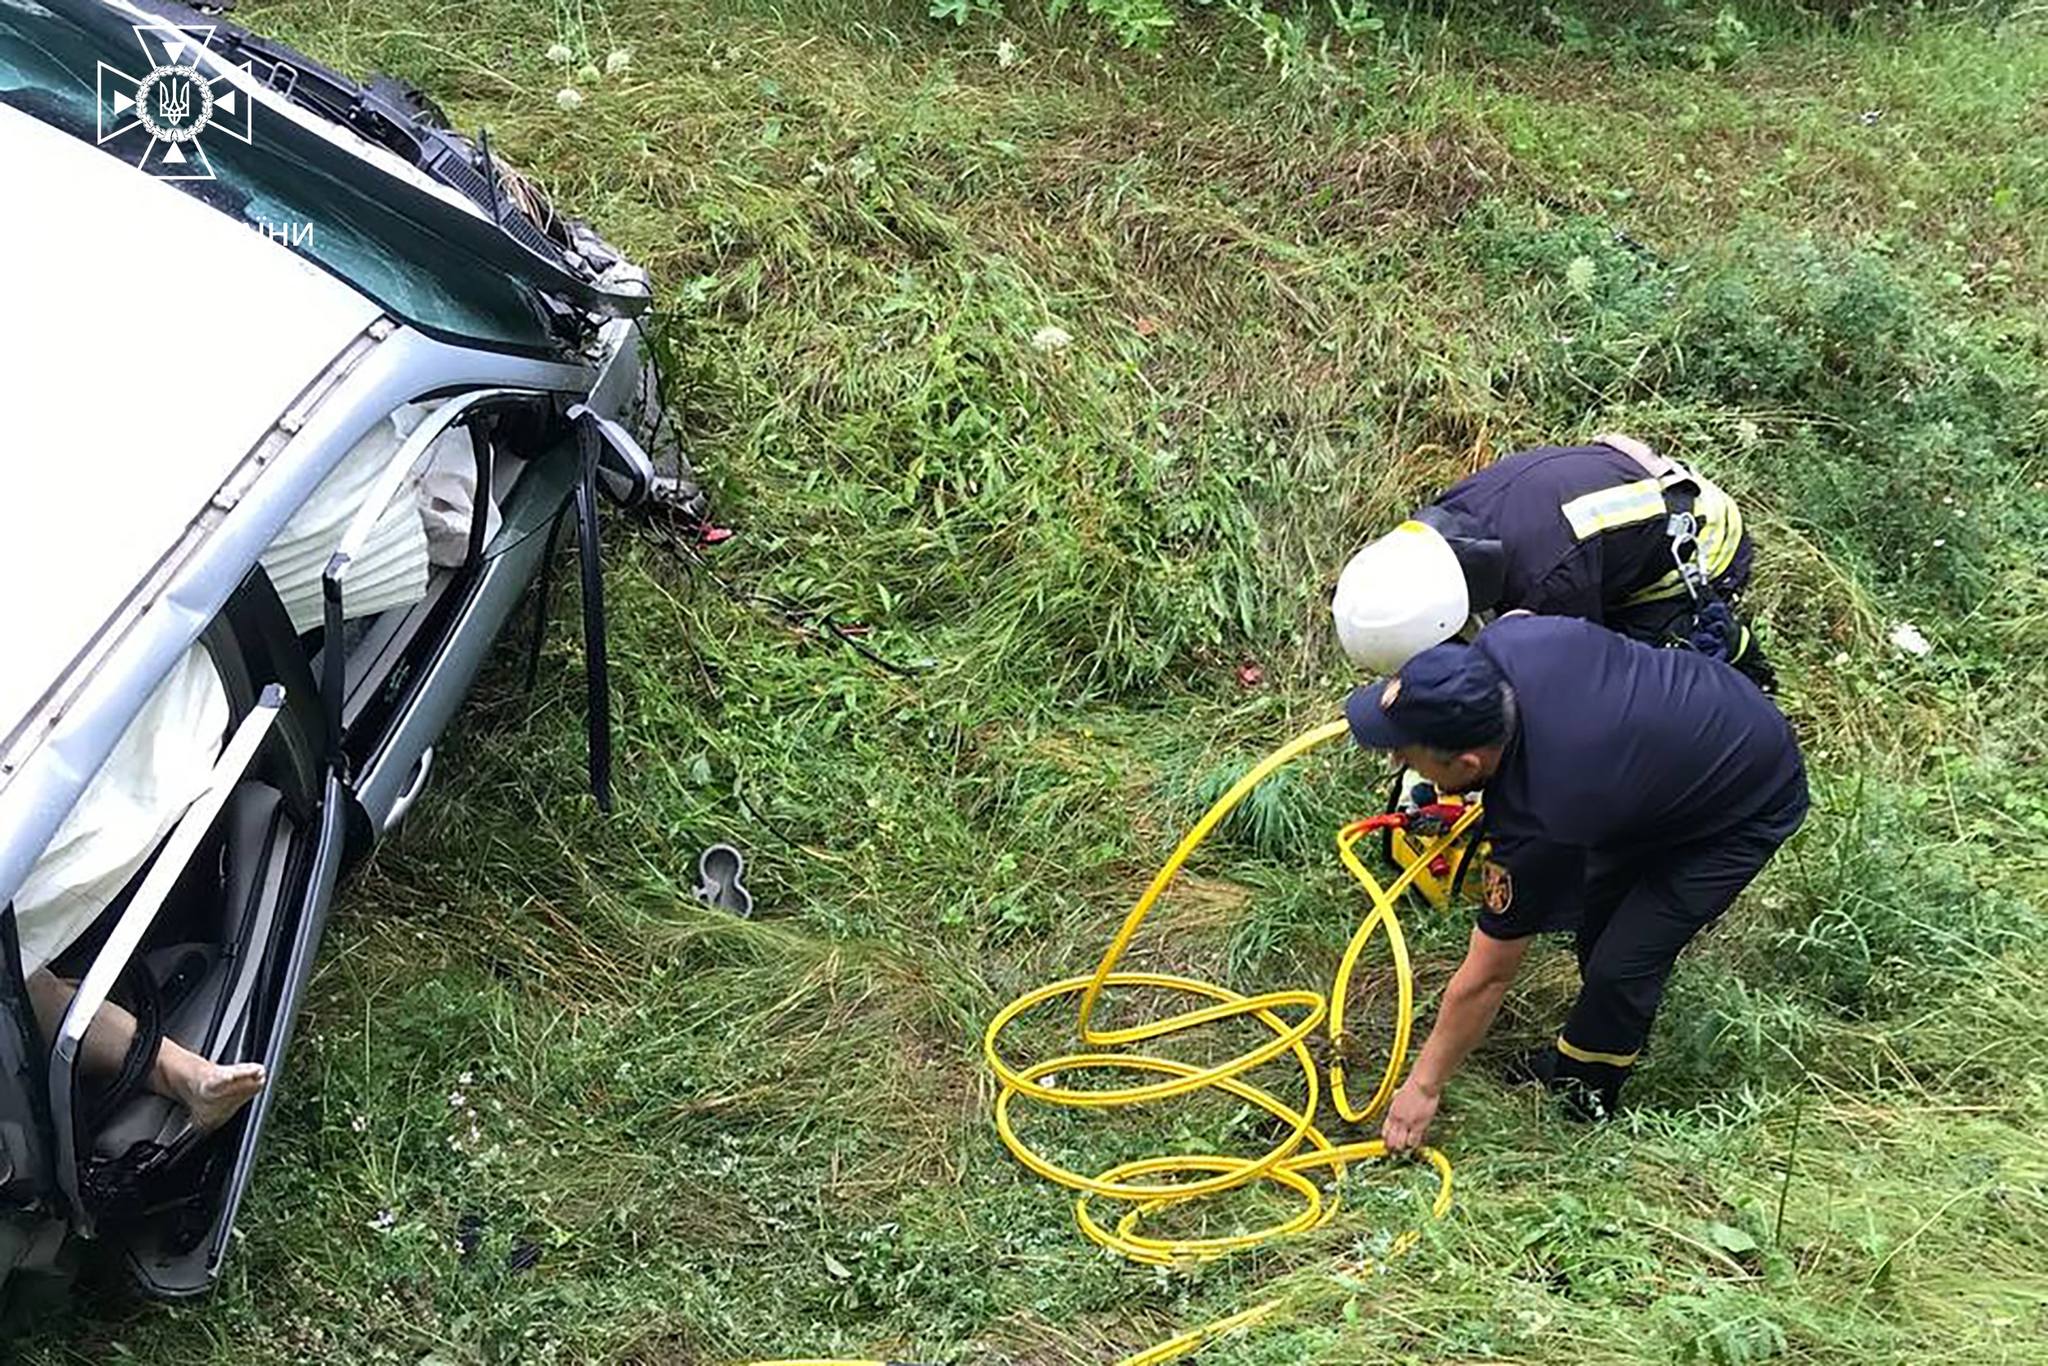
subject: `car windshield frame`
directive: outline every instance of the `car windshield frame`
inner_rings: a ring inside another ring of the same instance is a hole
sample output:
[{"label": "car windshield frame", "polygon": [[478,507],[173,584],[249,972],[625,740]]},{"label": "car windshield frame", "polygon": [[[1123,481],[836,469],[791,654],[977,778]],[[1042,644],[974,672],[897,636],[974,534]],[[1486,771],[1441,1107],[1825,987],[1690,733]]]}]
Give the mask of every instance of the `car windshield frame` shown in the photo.
[{"label": "car windshield frame", "polygon": [[[495,266],[408,208],[420,207],[370,193],[370,187],[339,173],[354,157],[266,104],[248,142],[233,136],[206,137],[203,148],[212,179],[158,178],[327,271],[398,318],[439,339],[530,355],[557,357],[566,348],[543,294],[533,283]],[[132,82],[152,61],[130,15],[92,3],[59,12],[30,0],[0,0],[0,101],[99,150],[134,164],[154,141],[140,126],[100,142],[100,63]],[[15,212],[34,200],[12,185]]]}]

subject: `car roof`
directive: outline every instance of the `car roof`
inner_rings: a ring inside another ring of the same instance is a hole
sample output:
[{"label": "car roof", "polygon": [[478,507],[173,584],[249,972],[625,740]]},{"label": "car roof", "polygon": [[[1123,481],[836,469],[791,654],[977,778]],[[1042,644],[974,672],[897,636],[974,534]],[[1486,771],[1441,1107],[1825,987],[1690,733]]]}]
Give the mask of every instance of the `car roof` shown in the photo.
[{"label": "car roof", "polygon": [[0,432],[0,506],[8,509],[8,534],[0,537],[0,738],[13,739],[154,568],[205,512],[229,475],[326,366],[380,315],[375,303],[275,242],[155,178],[19,111],[0,104],[0,159],[17,196],[0,221],[0,281],[10,305],[0,339],[0,392],[8,399]]}]

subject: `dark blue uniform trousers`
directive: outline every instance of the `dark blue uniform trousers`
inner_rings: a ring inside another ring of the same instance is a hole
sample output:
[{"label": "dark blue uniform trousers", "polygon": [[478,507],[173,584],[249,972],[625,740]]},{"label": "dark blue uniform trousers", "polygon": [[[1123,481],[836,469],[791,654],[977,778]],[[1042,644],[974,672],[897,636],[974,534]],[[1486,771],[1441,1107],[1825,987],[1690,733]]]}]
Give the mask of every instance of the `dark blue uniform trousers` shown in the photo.
[{"label": "dark blue uniform trousers", "polygon": [[1557,1076],[1579,1080],[1611,1108],[1646,1039],[1679,952],[1705,927],[1721,915],[1804,820],[1808,804],[1803,776],[1751,819],[1708,840],[1638,851],[1597,851],[1589,856],[1576,944],[1583,986],[1557,1043]]}]

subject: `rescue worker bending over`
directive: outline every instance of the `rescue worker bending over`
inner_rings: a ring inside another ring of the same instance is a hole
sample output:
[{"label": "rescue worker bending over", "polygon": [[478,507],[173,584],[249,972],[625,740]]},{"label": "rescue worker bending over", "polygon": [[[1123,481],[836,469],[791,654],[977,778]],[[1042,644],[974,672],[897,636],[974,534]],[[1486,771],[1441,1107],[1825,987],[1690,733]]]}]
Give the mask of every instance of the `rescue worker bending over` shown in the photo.
[{"label": "rescue worker bending over", "polygon": [[1339,637],[1352,661],[1374,671],[1391,671],[1416,652],[1457,635],[1469,621],[1516,609],[1588,620],[1650,644],[1684,646],[1733,663],[1768,692],[1775,684],[1761,650],[1734,613],[1751,571],[1753,547],[1735,502],[1707,480],[1627,436],[1607,435],[1584,447],[1539,448],[1512,454],[1461,481],[1392,532],[1358,551],[1340,577],[1332,608]]},{"label": "rescue worker bending over", "polygon": [[1646,1041],[1667,979],[1683,946],[1724,911],[1800,824],[1809,805],[1804,766],[1790,727],[1771,701],[1727,665],[1695,652],[1652,648],[1582,621],[1516,614],[1487,627],[1474,642],[1441,644],[1416,655],[1394,675],[1353,692],[1346,711],[1357,744],[1392,754],[1446,792],[1485,790],[1484,833],[1492,843],[1480,911],[1465,958],[1445,989],[1433,1029],[1382,1125],[1388,1147],[1405,1151],[1421,1142],[1437,1112],[1443,1086],[1486,1033],[1535,933],[1575,926],[1582,988],[1555,1042],[1518,1061],[1509,1080],[1541,1081],[1584,1116],[1610,1113]]}]

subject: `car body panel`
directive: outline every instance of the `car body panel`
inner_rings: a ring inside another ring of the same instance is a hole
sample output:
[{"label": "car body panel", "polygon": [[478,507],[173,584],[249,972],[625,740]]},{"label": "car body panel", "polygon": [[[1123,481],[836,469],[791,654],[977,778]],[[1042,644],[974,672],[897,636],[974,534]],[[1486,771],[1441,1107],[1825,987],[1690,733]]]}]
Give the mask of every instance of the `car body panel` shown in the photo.
[{"label": "car body panel", "polygon": [[595,369],[452,345],[402,327],[378,339],[374,323],[357,356],[345,357],[345,373],[290,410],[295,431],[273,426],[230,478],[231,485],[252,467],[256,475],[245,491],[231,495],[232,506],[219,514],[153,593],[129,601],[125,625],[62,708],[36,736],[34,749],[22,756],[19,745],[7,755],[12,771],[0,771],[0,898],[9,897],[119,738],[128,718],[222,606],[245,572],[313,490],[364,434],[400,404],[462,388],[501,385],[554,389],[567,394],[586,393]]},{"label": "car body panel", "polygon": [[[0,505],[11,509],[7,536],[0,538],[0,583],[37,583],[38,592],[0,595],[0,737],[15,731],[156,563],[200,516],[235,466],[318,373],[379,315],[376,305],[316,268],[203,205],[6,106],[0,106],[0,156],[15,184],[63,177],[66,193],[37,200],[38,212],[0,214],[0,259],[39,263],[10,278],[10,327],[0,341],[0,384],[23,401],[9,404],[8,458],[0,461]],[[230,382],[207,384],[204,416],[191,411],[196,374],[211,370]],[[116,309],[80,307],[82,278]]]}]

